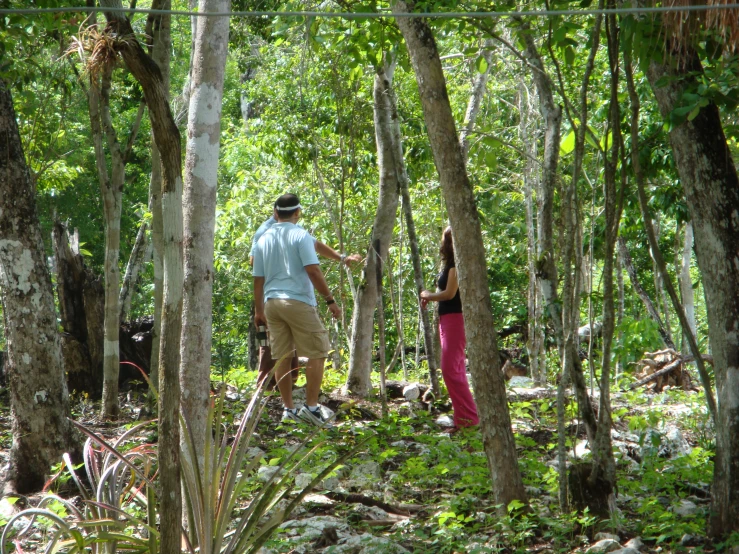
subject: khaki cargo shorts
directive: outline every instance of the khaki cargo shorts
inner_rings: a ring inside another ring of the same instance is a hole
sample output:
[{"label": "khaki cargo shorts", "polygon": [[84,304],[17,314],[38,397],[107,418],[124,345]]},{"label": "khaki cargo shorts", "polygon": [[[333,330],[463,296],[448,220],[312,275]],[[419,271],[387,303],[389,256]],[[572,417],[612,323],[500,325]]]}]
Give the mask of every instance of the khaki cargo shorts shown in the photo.
[{"label": "khaki cargo shorts", "polygon": [[277,360],[285,356],[291,356],[295,349],[298,356],[314,359],[327,358],[330,347],[328,333],[324,327],[318,314],[317,308],[296,300],[271,298],[266,302],[265,313],[270,333],[269,334],[272,359]]}]

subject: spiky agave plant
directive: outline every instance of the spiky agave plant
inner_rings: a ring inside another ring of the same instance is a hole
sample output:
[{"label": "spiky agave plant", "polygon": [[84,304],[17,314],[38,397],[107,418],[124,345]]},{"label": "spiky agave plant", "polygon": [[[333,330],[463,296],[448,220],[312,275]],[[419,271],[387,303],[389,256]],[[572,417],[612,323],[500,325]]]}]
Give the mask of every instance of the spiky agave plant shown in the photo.
[{"label": "spiky agave plant", "polygon": [[[320,429],[316,429],[306,437],[298,448],[285,458],[264,485],[248,502],[240,516],[234,521],[232,515],[244,489],[252,479],[261,459],[261,454],[256,455],[244,464],[250,443],[266,402],[261,393],[262,384],[247,407],[233,441],[229,445],[228,436],[222,432],[224,388],[217,401],[210,407],[208,420],[211,424],[214,433],[207,433],[202,457],[198,455],[189,426],[183,419],[182,424],[185,429],[186,446],[182,453],[182,475],[190,521],[190,542],[199,554],[249,554],[257,551],[311,490],[349,457],[355,455],[367,439],[330,463],[301,491],[287,502],[282,503],[292,492],[291,482],[298,469],[312,459],[322,443],[314,440]],[[310,449],[304,448],[311,443],[315,443]]]},{"label": "spiky agave plant", "polygon": [[[88,436],[83,450],[84,466],[89,486],[80,479],[68,454],[63,457],[66,467],[82,498],[82,506],[53,494],[47,494],[36,507],[22,511],[11,518],[0,537],[0,553],[5,554],[8,537],[17,519],[30,518],[29,523],[16,535],[16,543],[34,528],[37,518],[45,518],[48,536],[43,552],[62,552],[73,554],[85,552],[112,554],[120,550],[153,554],[158,551],[158,536],[153,483],[151,479],[154,469],[153,447],[147,444],[138,446],[124,453],[119,450],[121,444],[150,422],[145,422],[127,431],[115,443],[110,444],[102,437],[76,423],[77,428]],[[46,507],[55,502],[61,504],[69,514],[65,518]],[[143,511],[145,518],[134,515]]]}]

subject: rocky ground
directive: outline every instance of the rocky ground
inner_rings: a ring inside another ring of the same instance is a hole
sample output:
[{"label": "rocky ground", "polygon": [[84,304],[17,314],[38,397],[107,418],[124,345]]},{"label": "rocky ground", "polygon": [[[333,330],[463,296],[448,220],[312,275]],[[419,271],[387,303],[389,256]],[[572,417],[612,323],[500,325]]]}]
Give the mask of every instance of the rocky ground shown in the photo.
[{"label": "rocky ground", "polygon": [[[661,393],[613,393],[614,427],[612,437],[619,475],[619,489],[613,518],[602,522],[586,513],[561,513],[557,499],[557,468],[553,389],[535,388],[529,380],[514,377],[509,384],[509,399],[521,468],[533,508],[528,513],[513,505],[501,511],[492,503],[489,474],[478,430],[450,431],[449,405],[424,401],[425,386],[412,383],[391,383],[390,416],[381,421],[378,401],[355,402],[335,391],[321,399],[327,410],[338,413],[332,429],[322,431],[307,444],[315,447],[314,459],[293,474],[295,491],[306,487],[329,459],[366,437],[368,442],[310,492],[259,552],[263,554],[294,553],[358,554],[419,552],[474,553],[509,551],[560,552],[661,552],[675,550],[712,550],[712,546],[702,534],[708,507],[711,432],[698,394],[668,391]],[[281,404],[275,395],[270,400],[250,445],[249,456],[262,456],[262,462],[233,519],[278,469],[280,460],[301,446],[313,429],[308,425],[280,424]],[[590,453],[582,430],[572,418],[568,429],[569,455],[572,461],[587,459]],[[79,418],[110,438],[124,431],[126,426],[95,425],[92,407],[82,407]],[[228,409],[237,423],[247,393],[228,386],[226,396]],[[127,396],[124,410],[131,422],[147,414],[135,391]],[[22,507],[36,505],[39,495],[11,504],[5,498],[0,504],[0,517],[8,518]],[[32,552],[43,544],[44,532],[40,529],[20,542],[24,552]],[[154,431],[150,429],[140,440],[156,440]],[[302,389],[297,388],[296,400],[299,404]]]}]

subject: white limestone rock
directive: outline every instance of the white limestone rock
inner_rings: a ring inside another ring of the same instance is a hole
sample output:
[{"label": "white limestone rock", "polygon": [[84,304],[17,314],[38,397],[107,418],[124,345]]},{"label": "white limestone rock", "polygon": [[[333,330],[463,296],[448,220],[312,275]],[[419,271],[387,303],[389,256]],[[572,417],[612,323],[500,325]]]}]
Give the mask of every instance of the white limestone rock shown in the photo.
[{"label": "white limestone rock", "polygon": [[682,499],[679,504],[675,506],[673,510],[675,514],[685,518],[692,517],[696,515],[699,509],[697,505],[693,502],[689,500]]},{"label": "white limestone rock", "polygon": [[421,393],[420,388],[418,383],[411,383],[403,388],[402,392],[404,397],[408,401],[412,401],[416,400],[420,397]]},{"label": "white limestone rock", "polygon": [[595,543],[586,550],[586,554],[603,554],[607,553],[612,552],[621,548],[621,547],[618,541],[611,539],[604,539]]}]

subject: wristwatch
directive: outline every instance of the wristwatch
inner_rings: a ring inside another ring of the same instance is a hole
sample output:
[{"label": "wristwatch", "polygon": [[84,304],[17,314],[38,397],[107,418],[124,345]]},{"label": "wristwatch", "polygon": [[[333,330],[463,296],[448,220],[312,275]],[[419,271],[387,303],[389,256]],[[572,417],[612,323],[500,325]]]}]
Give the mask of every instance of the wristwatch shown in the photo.
[{"label": "wristwatch", "polygon": [[340,254],[340,262],[343,263],[344,263],[347,257],[344,253]]}]

